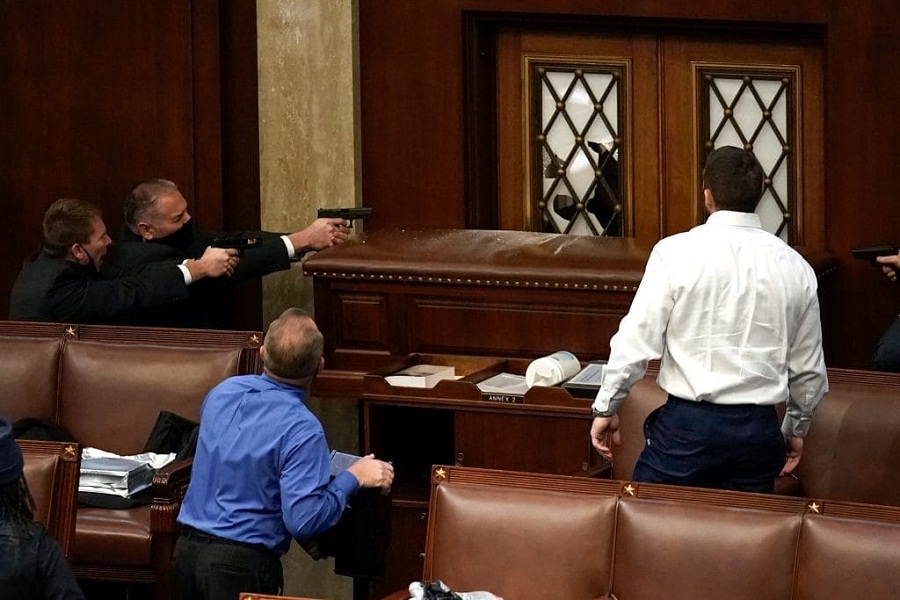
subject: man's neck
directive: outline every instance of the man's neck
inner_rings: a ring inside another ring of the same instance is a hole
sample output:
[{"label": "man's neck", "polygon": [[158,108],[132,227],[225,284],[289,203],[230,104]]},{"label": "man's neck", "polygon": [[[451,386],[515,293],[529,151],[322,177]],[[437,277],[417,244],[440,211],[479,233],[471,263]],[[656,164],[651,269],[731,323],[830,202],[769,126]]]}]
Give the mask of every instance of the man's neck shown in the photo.
[{"label": "man's neck", "polygon": [[309,377],[298,379],[287,378],[276,375],[269,370],[265,368],[263,370],[263,374],[272,379],[279,382],[308,391],[308,389],[313,379]]}]

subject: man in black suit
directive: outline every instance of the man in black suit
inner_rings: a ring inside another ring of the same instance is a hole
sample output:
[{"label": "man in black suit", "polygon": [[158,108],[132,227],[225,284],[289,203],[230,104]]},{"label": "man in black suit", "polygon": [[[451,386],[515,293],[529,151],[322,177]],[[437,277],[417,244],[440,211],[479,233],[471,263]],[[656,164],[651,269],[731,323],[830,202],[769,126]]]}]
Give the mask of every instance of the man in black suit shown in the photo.
[{"label": "man in black suit", "polygon": [[208,281],[193,287],[187,300],[159,309],[140,312],[135,323],[143,325],[226,329],[231,326],[230,301],[235,283],[261,277],[273,272],[287,269],[306,252],[323,249],[346,240],[348,236],[347,222],[339,218],[318,219],[303,230],[283,235],[265,231],[223,232],[206,231],[196,227],[187,209],[187,202],[174,182],[162,179],[150,179],[133,188],[124,204],[124,226],[117,236],[104,271],[111,276],[124,276],[147,264],[163,260],[189,260],[197,257],[217,238],[252,240],[256,243],[242,251],[240,263],[227,281]]},{"label": "man in black suit", "polygon": [[[884,333],[876,345],[873,357],[873,366],[875,370],[893,372],[900,372],[900,317],[897,317]],[[881,264],[884,272],[892,282],[897,282],[900,269],[900,253],[889,256],[880,256],[875,259]]]},{"label": "man in black suit", "polygon": [[75,199],[59,199],[47,209],[43,222],[44,245],[41,252],[27,260],[13,286],[10,301],[10,319],[84,324],[93,323],[125,323],[136,310],[170,305],[188,298],[188,286],[201,279],[232,274],[238,263],[237,250],[208,248],[196,260],[182,266],[173,261],[145,265],[142,269],[127,277],[102,279],[98,271],[104,263],[111,243],[99,208],[88,202]]}]

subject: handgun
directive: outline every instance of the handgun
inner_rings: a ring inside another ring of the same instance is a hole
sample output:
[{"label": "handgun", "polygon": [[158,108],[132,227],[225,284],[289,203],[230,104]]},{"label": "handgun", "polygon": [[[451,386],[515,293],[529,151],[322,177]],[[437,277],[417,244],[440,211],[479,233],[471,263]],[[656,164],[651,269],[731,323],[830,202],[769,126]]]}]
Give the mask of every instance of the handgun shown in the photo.
[{"label": "handgun", "polygon": [[318,208],[317,215],[318,218],[341,218],[349,222],[351,228],[354,219],[362,219],[371,215],[374,210],[370,207],[361,207],[357,208]]},{"label": "handgun", "polygon": [[227,238],[215,238],[211,241],[210,246],[218,248],[230,248],[237,249],[239,254],[242,254],[245,249],[259,246],[262,242],[261,238],[238,237],[231,237]]},{"label": "handgun", "polygon": [[879,245],[875,246],[856,247],[852,249],[852,254],[855,259],[868,260],[874,265],[879,265],[876,258],[880,256],[889,256],[898,254],[898,249],[896,246],[888,245]]}]

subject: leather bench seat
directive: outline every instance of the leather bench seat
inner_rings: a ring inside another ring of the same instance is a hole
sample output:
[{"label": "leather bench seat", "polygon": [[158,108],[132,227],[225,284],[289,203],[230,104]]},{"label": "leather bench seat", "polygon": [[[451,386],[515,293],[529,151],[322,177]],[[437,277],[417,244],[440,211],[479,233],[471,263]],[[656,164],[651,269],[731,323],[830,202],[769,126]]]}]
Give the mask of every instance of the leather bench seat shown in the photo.
[{"label": "leather bench seat", "polygon": [[[830,390],[813,417],[800,463],[795,471],[795,477],[782,477],[776,484],[776,492],[812,498],[900,506],[900,374],[838,369],[828,369]],[[643,422],[648,414],[666,401],[666,395],[656,384],[656,373],[650,373],[635,385],[619,410],[622,446],[614,447],[612,479],[630,480],[638,457],[644,445]]]},{"label": "leather bench seat", "polygon": [[[435,465],[432,475],[423,581],[441,580],[455,592],[485,590],[509,599],[582,598],[632,600],[843,600],[847,598],[894,599],[900,587],[900,507],[831,501],[822,503],[810,499],[554,475]],[[408,591],[390,595],[390,600],[408,599]]]},{"label": "leather bench seat", "polygon": [[73,556],[73,562],[85,564],[121,564],[137,566],[151,564],[151,555],[150,506],[146,505],[123,509],[109,509],[89,507],[80,507],[77,516],[77,531]]},{"label": "leather bench seat", "polygon": [[[0,412],[14,421],[26,417],[38,418],[69,431],[82,447],[94,447],[122,455],[141,453],[160,412],[169,411],[196,422],[199,418],[199,408],[209,389],[229,376],[260,372],[259,349],[263,335],[259,332],[124,327],[0,321],[0,378],[5,388],[0,400]],[[78,578],[155,584],[157,598],[171,598],[171,557],[179,526],[175,521],[190,475],[190,459],[165,466],[154,476],[152,505],[123,510],[88,507],[77,508],[70,559]]]}]

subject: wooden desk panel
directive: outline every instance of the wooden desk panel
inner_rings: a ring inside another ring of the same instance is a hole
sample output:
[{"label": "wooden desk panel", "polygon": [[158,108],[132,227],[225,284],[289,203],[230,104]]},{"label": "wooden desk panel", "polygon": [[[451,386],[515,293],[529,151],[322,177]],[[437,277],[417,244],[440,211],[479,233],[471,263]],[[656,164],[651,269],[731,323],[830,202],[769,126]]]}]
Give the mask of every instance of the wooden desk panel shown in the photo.
[{"label": "wooden desk panel", "polygon": [[627,311],[641,277],[649,251],[630,240],[507,231],[442,230],[404,231],[367,233],[308,258],[303,271],[314,278],[316,319],[326,338],[326,367],[339,369],[370,356],[406,355],[418,352],[499,356],[536,357],[566,348],[584,361],[608,357],[608,341]]}]

